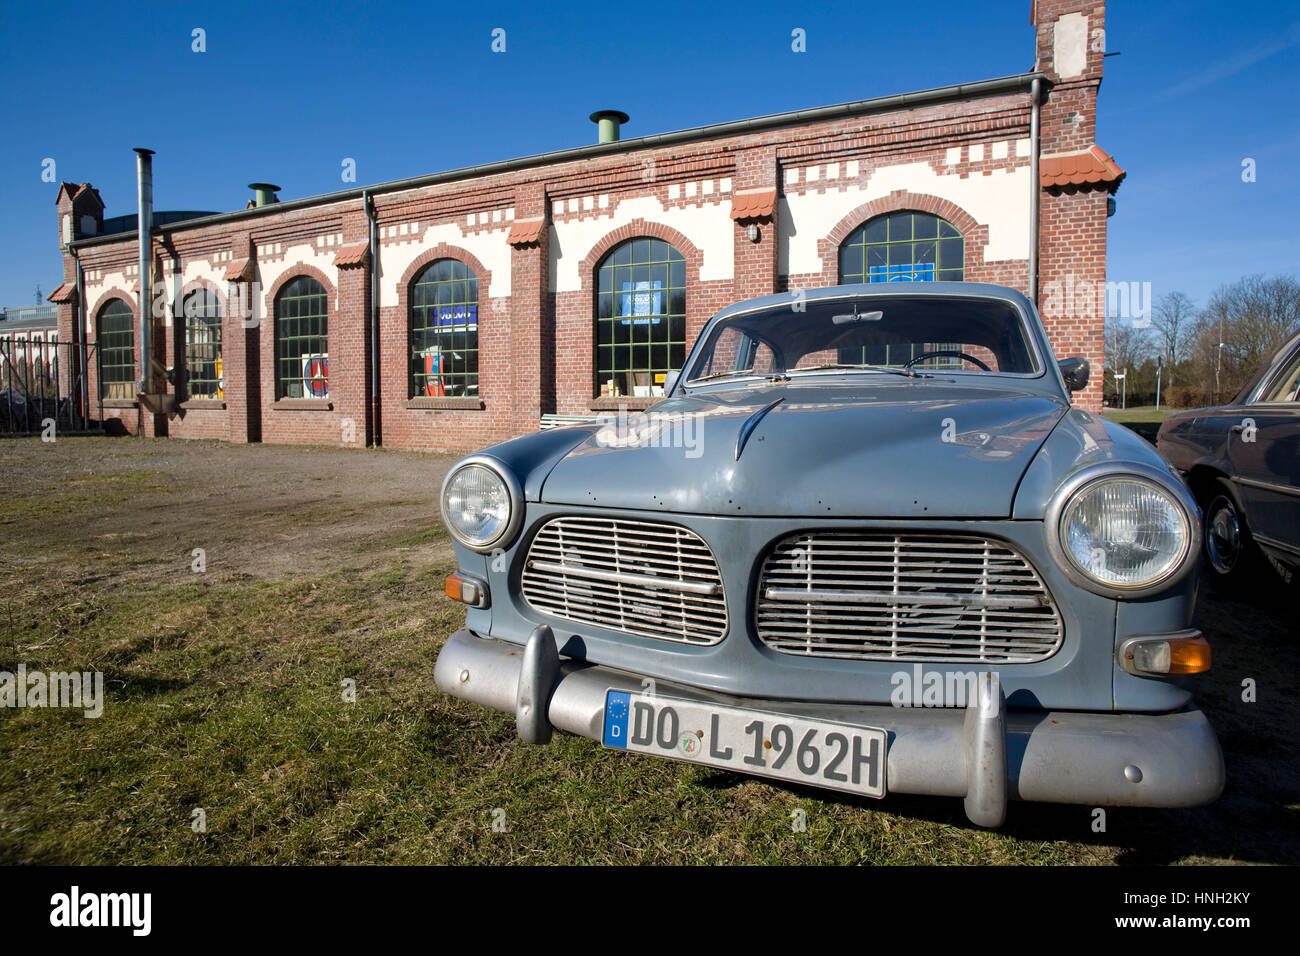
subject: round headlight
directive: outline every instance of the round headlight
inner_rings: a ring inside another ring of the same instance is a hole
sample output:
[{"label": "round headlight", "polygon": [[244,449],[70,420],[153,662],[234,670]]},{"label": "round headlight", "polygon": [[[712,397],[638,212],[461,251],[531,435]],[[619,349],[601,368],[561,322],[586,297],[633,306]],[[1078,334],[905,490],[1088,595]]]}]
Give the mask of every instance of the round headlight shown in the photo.
[{"label": "round headlight", "polygon": [[1060,546],[1067,559],[1083,574],[1097,583],[1120,590],[1146,589],[1168,579],[1180,569],[1189,555],[1193,529],[1187,513],[1175,496],[1150,480],[1116,476],[1092,481],[1077,490],[1062,509],[1059,525]]},{"label": "round headlight", "polygon": [[443,486],[441,504],[443,516],[453,536],[466,546],[476,550],[487,550],[502,539],[512,527],[514,501],[508,484],[497,471],[482,463],[469,463],[461,466],[449,475]]}]

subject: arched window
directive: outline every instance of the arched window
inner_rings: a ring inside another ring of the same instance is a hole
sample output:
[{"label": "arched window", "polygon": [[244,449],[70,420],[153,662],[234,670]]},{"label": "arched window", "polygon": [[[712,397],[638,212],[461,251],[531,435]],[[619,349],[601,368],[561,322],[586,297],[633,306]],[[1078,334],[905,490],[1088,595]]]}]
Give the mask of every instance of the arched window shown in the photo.
[{"label": "arched window", "polygon": [[311,276],[298,276],[287,283],[278,294],[275,301],[276,399],[322,399],[328,397],[327,295],[323,286]]},{"label": "arched window", "polygon": [[200,289],[186,297],[183,304],[185,327],[186,386],[188,395],[193,398],[223,398],[222,326],[219,302],[216,293],[206,289]]},{"label": "arched window", "polygon": [[665,373],[682,367],[686,352],[686,291],[685,260],[680,252],[664,240],[645,237],[629,240],[614,248],[602,261],[597,270],[596,309],[596,393],[602,396],[662,396]]},{"label": "arched window", "polygon": [[479,395],[478,314],[478,286],[476,277],[466,264],[456,259],[447,258],[435,261],[423,269],[412,282],[409,299],[410,397],[473,397]]},{"label": "arched window", "polygon": [[105,305],[99,314],[97,335],[100,375],[100,394],[102,399],[136,399],[134,350],[133,313],[127,302],[119,298],[115,298]]},{"label": "arched window", "polygon": [[932,214],[905,210],[882,215],[869,220],[847,237],[840,248],[840,280],[842,284],[894,281],[962,280],[964,276],[964,241],[960,232],[948,222]]}]

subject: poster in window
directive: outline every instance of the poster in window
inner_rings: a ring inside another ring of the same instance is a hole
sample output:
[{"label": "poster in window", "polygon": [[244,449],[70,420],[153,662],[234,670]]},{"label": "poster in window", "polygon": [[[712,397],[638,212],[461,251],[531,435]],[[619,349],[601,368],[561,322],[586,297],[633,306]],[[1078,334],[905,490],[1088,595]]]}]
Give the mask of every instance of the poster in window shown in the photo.
[{"label": "poster in window", "polygon": [[446,395],[446,390],[442,378],[442,365],[443,357],[439,346],[433,346],[423,351],[424,365],[424,370],[426,377],[424,388],[425,395],[429,397],[442,397]]},{"label": "poster in window", "polygon": [[303,366],[303,389],[304,397],[315,399],[328,398],[328,353],[317,354],[304,354],[302,358]]},{"label": "poster in window", "polygon": [[935,277],[935,268],[933,263],[904,263],[891,265],[873,265],[869,267],[868,281],[873,282],[920,281],[933,281]]},{"label": "poster in window", "polygon": [[477,304],[460,304],[438,306],[434,313],[434,322],[439,331],[473,331],[477,329]]},{"label": "poster in window", "polygon": [[622,325],[657,325],[662,320],[656,316],[662,315],[662,284],[660,280],[623,281],[619,298],[619,315],[626,317],[621,320]]}]

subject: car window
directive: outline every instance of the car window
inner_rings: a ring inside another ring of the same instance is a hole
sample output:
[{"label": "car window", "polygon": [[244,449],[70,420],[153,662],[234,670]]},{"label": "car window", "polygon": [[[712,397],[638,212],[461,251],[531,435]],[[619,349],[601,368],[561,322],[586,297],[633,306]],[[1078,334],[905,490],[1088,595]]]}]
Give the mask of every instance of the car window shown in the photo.
[{"label": "car window", "polygon": [[786,374],[831,369],[948,371],[981,374],[993,373],[1032,374],[1038,370],[1025,324],[1014,305],[1002,300],[983,298],[900,296],[885,298],[847,296],[799,303],[798,307],[787,304],[728,318],[715,325],[687,373],[687,383],[728,374]]},{"label": "car window", "polygon": [[702,376],[726,372],[763,375],[770,374],[775,370],[773,352],[769,345],[732,326],[721,331],[701,371]]},{"label": "car window", "polygon": [[1300,400],[1300,351],[1297,351],[1290,361],[1259,398],[1260,402],[1296,402]]}]

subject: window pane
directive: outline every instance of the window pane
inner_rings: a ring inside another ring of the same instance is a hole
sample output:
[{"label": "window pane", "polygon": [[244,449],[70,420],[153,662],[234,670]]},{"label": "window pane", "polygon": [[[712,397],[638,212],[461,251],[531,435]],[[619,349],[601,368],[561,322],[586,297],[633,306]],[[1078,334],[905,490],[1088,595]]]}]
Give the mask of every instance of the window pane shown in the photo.
[{"label": "window pane", "polygon": [[302,276],[291,281],[276,299],[276,398],[327,398],[329,394],[328,380],[327,295],[322,285],[311,277]]},{"label": "window pane", "polygon": [[662,393],[662,375],[684,361],[686,275],[684,257],[666,241],[643,236],[620,244],[607,255],[596,271],[595,389],[598,395],[644,397]]},{"label": "window pane", "polygon": [[[888,281],[927,281],[939,278],[955,281],[963,279],[963,242],[959,233],[943,220],[930,214],[899,211],[874,218],[850,235],[840,248],[840,283]],[[940,235],[950,235],[956,238],[936,240]]]},{"label": "window pane", "polygon": [[455,259],[442,259],[430,264],[414,280],[408,317],[411,348],[409,359],[409,397],[474,397],[479,394],[478,313],[478,290],[477,279],[467,265]]},{"label": "window pane", "polygon": [[218,297],[213,291],[197,290],[185,299],[183,309],[185,324],[185,363],[184,370],[186,391],[191,398],[224,398],[221,312]]}]

